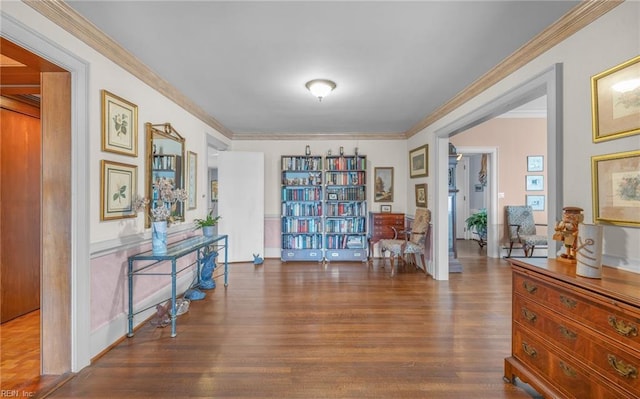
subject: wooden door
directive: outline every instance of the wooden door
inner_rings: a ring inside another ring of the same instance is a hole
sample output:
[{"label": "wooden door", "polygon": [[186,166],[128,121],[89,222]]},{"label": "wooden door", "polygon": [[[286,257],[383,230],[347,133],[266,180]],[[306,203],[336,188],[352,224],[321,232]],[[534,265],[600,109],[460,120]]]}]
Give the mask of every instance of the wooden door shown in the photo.
[{"label": "wooden door", "polygon": [[[3,107],[17,105],[3,99],[0,111],[1,128],[0,143],[0,253],[1,267],[0,290],[1,294],[0,317],[2,323],[40,308],[40,253],[41,241],[40,237],[41,191],[41,138],[39,110],[35,110],[37,115],[20,112]],[[25,110],[19,103],[17,107],[21,112]]]}]

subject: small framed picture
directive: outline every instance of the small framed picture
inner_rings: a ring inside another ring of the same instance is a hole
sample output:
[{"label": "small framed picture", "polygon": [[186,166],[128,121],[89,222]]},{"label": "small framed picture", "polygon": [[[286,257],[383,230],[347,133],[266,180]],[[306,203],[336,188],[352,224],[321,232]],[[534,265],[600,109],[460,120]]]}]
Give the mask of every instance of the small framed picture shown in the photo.
[{"label": "small framed picture", "polygon": [[428,177],[428,145],[424,145],[413,149],[409,153],[409,164],[410,178],[424,177]]},{"label": "small framed picture", "polygon": [[526,178],[526,191],[543,191],[544,189],[544,176],[542,175],[527,175]]},{"label": "small framed picture", "polygon": [[392,205],[388,205],[388,204],[386,205],[381,205],[380,208],[380,212],[383,213],[391,213],[392,211]]},{"label": "small framed picture", "polygon": [[475,184],[474,187],[475,192],[483,192],[484,190],[484,188],[482,184]]},{"label": "small framed picture", "polygon": [[136,157],[137,153],[138,129],[138,107],[132,103],[105,90],[102,90],[102,110],[101,114],[102,124],[102,151],[111,152]]},{"label": "small framed picture", "polygon": [[338,200],[338,194],[336,193],[328,193],[328,200]]},{"label": "small framed picture", "polygon": [[416,184],[415,187],[415,193],[416,207],[421,208],[426,208],[427,206],[427,185],[428,184],[425,183],[421,184]]},{"label": "small framed picture", "polygon": [[533,211],[544,211],[545,207],[545,196],[543,195],[526,195],[526,205],[531,206],[531,207]]},{"label": "small framed picture", "polygon": [[214,202],[218,200],[218,181],[216,180],[212,180],[211,183],[211,201]]},{"label": "small framed picture", "polygon": [[132,218],[137,216],[133,206],[133,197],[137,188],[137,166],[116,162],[101,160],[101,209],[100,220],[103,221],[126,218]]},{"label": "small framed picture", "polygon": [[604,223],[623,226],[640,227],[640,150],[594,156],[590,159],[592,163],[593,216],[596,223]]},{"label": "small framed picture", "polygon": [[543,163],[544,157],[542,156],[527,156],[527,171],[530,172],[541,172],[544,170]]},{"label": "small framed picture", "polygon": [[393,202],[393,167],[376,167],[374,170],[374,202]]}]

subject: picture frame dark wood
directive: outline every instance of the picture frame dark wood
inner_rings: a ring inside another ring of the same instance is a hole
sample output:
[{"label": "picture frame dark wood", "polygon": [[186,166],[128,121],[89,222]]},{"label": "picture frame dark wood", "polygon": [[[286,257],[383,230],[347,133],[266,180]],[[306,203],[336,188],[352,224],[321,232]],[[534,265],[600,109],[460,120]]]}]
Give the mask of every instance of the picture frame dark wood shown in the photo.
[{"label": "picture frame dark wood", "polygon": [[428,175],[428,144],[412,149],[409,153],[409,164],[410,178],[427,177]]},{"label": "picture frame dark wood", "polygon": [[394,167],[374,167],[374,202],[393,202],[394,194],[393,190],[394,186],[393,176],[394,172]]}]

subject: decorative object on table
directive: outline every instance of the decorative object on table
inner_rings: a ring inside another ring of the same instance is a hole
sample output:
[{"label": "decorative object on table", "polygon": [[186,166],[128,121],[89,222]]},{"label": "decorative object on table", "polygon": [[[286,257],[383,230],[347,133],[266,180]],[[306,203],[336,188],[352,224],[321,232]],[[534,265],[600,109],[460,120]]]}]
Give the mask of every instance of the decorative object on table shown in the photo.
[{"label": "decorative object on table", "polygon": [[577,260],[576,274],[584,277],[593,278],[601,278],[602,274],[602,256],[603,234],[603,226],[601,225],[579,223],[579,228],[576,251],[576,262]]},{"label": "decorative object on table", "polygon": [[167,252],[167,236],[168,224],[166,220],[161,221],[152,221],[152,250],[153,254],[163,254]]},{"label": "decorative object on table", "polygon": [[202,265],[200,273],[200,282],[198,286],[199,288],[207,290],[216,288],[216,284],[213,278],[213,273],[216,267],[215,260],[218,255],[218,252],[214,250],[208,250],[200,261]]},{"label": "decorative object on table", "polygon": [[485,247],[487,240],[487,212],[486,208],[484,208],[473,214],[465,220],[466,226],[469,231],[477,235],[478,237],[477,241],[481,248]]},{"label": "decorative object on table", "polygon": [[552,237],[554,240],[562,242],[565,248],[565,253],[561,254],[557,260],[570,263],[576,263],[576,250],[578,242],[577,238],[579,234],[579,224],[584,220],[583,209],[578,207],[563,207],[563,213],[562,220],[557,222],[554,228],[555,232]]},{"label": "decorative object on table", "polygon": [[394,187],[393,186],[393,167],[375,167],[374,170],[374,202],[393,202]]},{"label": "decorative object on table", "polygon": [[263,264],[264,260],[259,254],[252,254],[254,259],[253,262],[254,265],[258,265]]},{"label": "decorative object on table", "polygon": [[640,227],[640,150],[597,156],[592,156],[592,160],[593,216],[595,223],[602,222],[617,225],[636,227]]},{"label": "decorative object on table", "polygon": [[527,175],[526,178],[526,191],[543,191],[544,189],[544,176],[542,175]]},{"label": "decorative object on table", "polygon": [[209,237],[214,236],[214,228],[217,224],[219,220],[222,216],[218,215],[219,216],[214,216],[214,209],[212,208],[204,219],[200,219],[198,218],[194,219],[195,230],[199,229],[203,229],[203,235]]},{"label": "decorative object on table", "polygon": [[187,182],[188,186],[187,190],[188,198],[187,202],[188,206],[188,209],[195,209],[197,206],[197,153],[188,150],[187,155]]},{"label": "decorative object on table", "polygon": [[541,156],[527,156],[527,172],[542,172],[544,169],[544,162],[543,164],[544,157],[540,155]]},{"label": "decorative object on table", "polygon": [[640,133],[640,55],[610,69],[591,77],[592,107],[592,121],[593,141],[598,142],[633,135]]},{"label": "decorative object on table", "polygon": [[136,212],[133,195],[134,190],[137,186],[137,166],[116,162],[101,160],[101,209],[100,220],[102,221],[126,218],[131,218],[136,216]]},{"label": "decorative object on table", "polygon": [[138,110],[136,105],[125,100],[105,90],[101,90],[102,106],[101,119],[102,117],[102,151],[111,152],[130,156],[137,157],[138,127]]},{"label": "decorative object on table", "polygon": [[427,185],[428,184],[425,183],[421,184],[416,184],[415,187],[415,195],[416,207],[421,208],[427,208]]},{"label": "decorative object on table", "polygon": [[424,145],[413,149],[409,152],[409,169],[411,178],[424,177],[428,176],[428,145]]}]

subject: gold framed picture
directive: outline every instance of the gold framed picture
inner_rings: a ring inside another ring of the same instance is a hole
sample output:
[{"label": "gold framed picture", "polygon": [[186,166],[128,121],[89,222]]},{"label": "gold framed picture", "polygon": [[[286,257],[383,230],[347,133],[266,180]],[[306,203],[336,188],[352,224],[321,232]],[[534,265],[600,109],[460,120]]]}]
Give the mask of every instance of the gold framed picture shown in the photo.
[{"label": "gold framed picture", "polygon": [[424,145],[414,149],[409,152],[409,164],[410,178],[424,177],[428,176],[428,145]]},{"label": "gold framed picture", "polygon": [[393,202],[393,173],[394,171],[393,167],[374,167],[374,202]]},{"label": "gold framed picture", "polygon": [[593,141],[598,142],[633,135],[640,133],[640,56],[636,57],[597,75],[591,77],[592,105],[592,119]]},{"label": "gold framed picture", "polygon": [[416,184],[415,187],[415,195],[416,207],[421,208],[427,208],[427,185],[428,184],[425,183],[421,184]]},{"label": "gold framed picture", "polygon": [[101,90],[102,110],[101,114],[102,126],[102,151],[137,157],[138,145],[138,109],[136,105],[105,90]]},{"label": "gold framed picture", "polygon": [[594,221],[627,226],[640,227],[640,151],[632,151],[592,157],[593,214]]},{"label": "gold framed picture", "polygon": [[100,220],[103,221],[126,218],[136,217],[136,213],[133,207],[133,198],[135,190],[137,190],[137,166],[116,162],[101,160],[101,207]]}]

